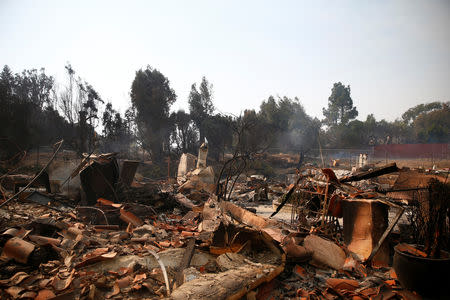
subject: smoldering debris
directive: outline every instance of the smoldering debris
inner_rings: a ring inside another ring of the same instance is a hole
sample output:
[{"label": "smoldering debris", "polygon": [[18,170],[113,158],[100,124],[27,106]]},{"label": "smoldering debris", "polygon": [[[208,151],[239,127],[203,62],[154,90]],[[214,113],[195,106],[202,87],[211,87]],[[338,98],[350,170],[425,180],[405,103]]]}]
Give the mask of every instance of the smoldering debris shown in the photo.
[{"label": "smoldering debris", "polygon": [[[399,169],[393,164],[351,174],[349,170],[320,168],[305,166],[290,173],[290,182],[275,180],[259,174],[243,174],[240,162],[236,160],[227,165],[219,172],[207,164],[207,152],[203,146],[200,157],[185,154],[181,157],[176,179],[154,181],[135,175],[139,161],[119,161],[115,154],[89,155],[65,171],[59,182],[64,188],[66,179],[80,177],[77,196],[52,189],[48,191],[45,185],[30,184],[36,177],[28,174],[10,174],[2,180],[3,203],[0,212],[0,295],[2,299],[70,299],[293,299],[417,299],[423,297],[439,297],[447,286],[449,257],[448,251],[448,184],[443,177],[407,169]],[[25,189],[16,189],[10,178],[24,178]],[[414,220],[423,227],[415,229]]]}]

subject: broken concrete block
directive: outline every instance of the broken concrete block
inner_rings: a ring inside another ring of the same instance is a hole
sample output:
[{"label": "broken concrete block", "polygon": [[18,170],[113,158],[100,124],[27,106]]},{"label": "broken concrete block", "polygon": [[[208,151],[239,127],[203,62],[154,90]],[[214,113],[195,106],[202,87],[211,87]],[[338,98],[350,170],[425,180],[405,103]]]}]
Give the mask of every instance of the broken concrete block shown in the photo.
[{"label": "broken concrete block", "polygon": [[200,181],[197,176],[197,178],[193,178],[187,181],[182,185],[181,185],[178,190],[181,194],[182,193],[188,192],[192,190],[202,191],[202,190],[207,192],[212,193],[215,191],[215,186],[214,184],[210,184]]},{"label": "broken concrete block", "polygon": [[219,267],[221,271],[225,271],[227,270],[239,268],[241,266],[246,264],[245,259],[246,261],[246,257],[240,254],[231,252],[229,253],[225,253],[218,256],[216,260]]},{"label": "broken concrete block", "polygon": [[202,169],[200,169],[198,168],[192,172],[193,177],[194,176],[197,176],[199,180],[205,183],[212,184],[216,183],[215,182],[214,177],[215,177],[213,168],[210,166]]},{"label": "broken concrete block", "polygon": [[208,151],[208,147],[206,143],[203,143],[200,147],[198,155],[197,168],[206,168],[206,162]]},{"label": "broken concrete block", "polygon": [[183,153],[180,158],[180,161],[178,166],[177,177],[182,177],[186,175],[189,172],[195,169],[196,165],[196,157],[193,155],[189,153]]},{"label": "broken concrete block", "polygon": [[309,250],[313,252],[312,259],[310,263],[319,267],[327,266],[340,271],[343,267],[345,262],[346,256],[345,252],[337,245],[333,242],[324,239],[318,236],[314,235],[310,235],[305,238],[304,243],[304,247]]},{"label": "broken concrete block", "polygon": [[184,269],[183,272],[184,282],[188,282],[197,278],[201,276],[201,273],[194,267],[189,267],[191,268]]},{"label": "broken concrete block", "polygon": [[182,193],[187,192],[185,191],[195,190],[199,191],[203,190],[212,193],[215,191],[215,178],[214,171],[212,167],[209,167],[201,169],[197,169],[187,175],[188,179],[185,183],[180,186],[178,191]]}]

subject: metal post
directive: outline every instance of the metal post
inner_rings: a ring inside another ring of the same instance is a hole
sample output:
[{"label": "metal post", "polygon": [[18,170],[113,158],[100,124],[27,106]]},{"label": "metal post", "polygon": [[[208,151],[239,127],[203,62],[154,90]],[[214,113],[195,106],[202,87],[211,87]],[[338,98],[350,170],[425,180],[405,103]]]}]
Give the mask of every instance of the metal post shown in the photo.
[{"label": "metal post", "polygon": [[170,154],[168,157],[168,181],[170,178],[170,161],[171,163]]},{"label": "metal post", "polygon": [[36,165],[36,167],[39,167],[39,158],[40,154],[39,149],[39,144],[37,147]]}]

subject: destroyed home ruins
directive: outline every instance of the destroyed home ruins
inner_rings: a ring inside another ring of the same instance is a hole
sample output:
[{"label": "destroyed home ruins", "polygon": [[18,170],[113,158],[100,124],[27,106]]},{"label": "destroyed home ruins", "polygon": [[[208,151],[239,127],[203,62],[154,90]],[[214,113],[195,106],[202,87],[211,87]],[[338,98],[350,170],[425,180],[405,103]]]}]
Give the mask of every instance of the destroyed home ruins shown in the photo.
[{"label": "destroyed home ruins", "polygon": [[450,299],[450,1],[414,1],[97,1],[0,0],[0,286],[0,300],[99,300],[106,299],[271,300],[280,299],[317,300],[407,300]]},{"label": "destroyed home ruins", "polygon": [[[403,116],[415,114],[413,123],[391,124],[408,128],[407,132],[390,131],[372,119],[327,125],[307,115],[298,99],[271,97],[262,103],[259,112],[247,110],[239,117],[213,113],[210,84],[204,77],[199,92],[194,85],[190,94],[190,115],[181,111],[168,115],[174,95],[166,81],[167,95],[142,96],[142,85],[149,79],[167,79],[159,71],[149,68],[137,72],[131,91],[132,105],[129,125],[107,103],[103,116],[103,134],[99,136],[96,127],[98,94],[89,86],[79,83],[86,98],[80,98],[77,123],[60,117],[63,131],[50,130],[55,124],[36,121],[50,114],[59,114],[56,107],[44,106],[28,116],[35,123],[32,129],[25,123],[3,118],[0,159],[0,299],[11,299],[360,299],[440,299],[448,295],[450,261],[449,202],[449,126],[436,116],[450,114],[448,103],[434,103],[409,109]],[[5,68],[0,81],[4,113],[16,114],[19,88],[9,81]],[[360,138],[361,148],[352,147],[347,137],[354,134],[353,124],[360,122],[369,132],[372,120],[385,139]],[[333,101],[337,93],[348,92],[347,115],[354,109],[348,88],[337,82],[332,89],[328,110],[337,110]],[[419,135],[420,122],[427,117],[434,126],[444,126],[446,130]],[[166,107],[155,116],[151,109],[162,102]],[[32,72],[17,81],[33,78],[37,73]],[[398,143],[390,143],[391,133]],[[24,104],[34,107],[32,99]]]},{"label": "destroyed home ruins", "polygon": [[54,151],[40,171],[34,175],[6,173],[1,178],[3,199],[0,205],[1,224],[1,296],[5,299],[277,299],[413,299],[440,297],[448,292],[449,248],[448,169],[419,169],[397,166],[395,162],[377,165],[359,161],[357,166],[320,167],[307,162],[298,167],[298,155],[267,155],[263,158],[293,173],[269,178],[245,167],[251,158],[243,155],[234,155],[221,164],[209,164],[207,143],[199,147],[197,156],[184,152],[179,159],[175,177],[155,180],[141,176],[142,162],[121,158],[118,153],[84,154],[82,158],[68,161],[61,150],[64,144],[62,140],[53,147]]}]

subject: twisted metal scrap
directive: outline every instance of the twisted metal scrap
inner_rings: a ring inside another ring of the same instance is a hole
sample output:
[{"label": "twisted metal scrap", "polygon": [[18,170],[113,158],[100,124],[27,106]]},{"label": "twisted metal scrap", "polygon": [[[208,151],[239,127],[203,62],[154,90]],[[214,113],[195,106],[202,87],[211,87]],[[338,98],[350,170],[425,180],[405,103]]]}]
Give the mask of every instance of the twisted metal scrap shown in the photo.
[{"label": "twisted metal scrap", "polygon": [[[234,157],[224,163],[217,180],[216,187],[216,194],[219,201],[222,196],[225,201],[227,197],[229,201],[233,190],[236,182],[241,173],[244,171],[247,166],[247,160],[249,159],[249,155],[235,155]],[[224,174],[226,174],[226,180],[222,190],[220,183],[221,179]],[[233,176],[236,176],[231,185],[228,192],[228,185]],[[242,165],[239,166],[239,161],[242,161]],[[228,193],[228,198],[227,195]]]}]

